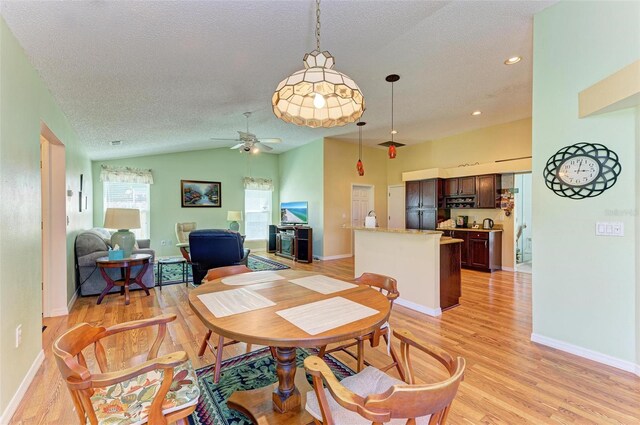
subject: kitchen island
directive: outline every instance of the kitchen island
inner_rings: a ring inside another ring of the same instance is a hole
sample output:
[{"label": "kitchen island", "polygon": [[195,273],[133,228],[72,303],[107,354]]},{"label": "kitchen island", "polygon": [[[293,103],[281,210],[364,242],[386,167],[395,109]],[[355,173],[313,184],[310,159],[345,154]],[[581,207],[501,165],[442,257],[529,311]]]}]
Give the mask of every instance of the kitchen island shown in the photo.
[{"label": "kitchen island", "polygon": [[[444,237],[440,231],[373,228],[354,228],[355,246],[355,263],[354,267],[356,276],[366,272],[379,273],[395,278],[398,282],[400,297],[395,302],[400,305],[433,316],[441,316],[442,310],[457,305],[460,292],[460,239]],[[443,253],[443,264],[441,264],[441,249]]]}]

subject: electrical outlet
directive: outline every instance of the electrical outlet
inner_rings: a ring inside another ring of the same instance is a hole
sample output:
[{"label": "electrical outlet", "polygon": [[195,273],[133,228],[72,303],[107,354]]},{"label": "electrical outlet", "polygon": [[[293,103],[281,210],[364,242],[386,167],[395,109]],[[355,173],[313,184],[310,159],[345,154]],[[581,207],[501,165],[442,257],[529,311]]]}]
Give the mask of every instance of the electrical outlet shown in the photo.
[{"label": "electrical outlet", "polygon": [[17,348],[21,345],[22,339],[22,325],[20,324],[16,327],[15,334],[15,347]]}]

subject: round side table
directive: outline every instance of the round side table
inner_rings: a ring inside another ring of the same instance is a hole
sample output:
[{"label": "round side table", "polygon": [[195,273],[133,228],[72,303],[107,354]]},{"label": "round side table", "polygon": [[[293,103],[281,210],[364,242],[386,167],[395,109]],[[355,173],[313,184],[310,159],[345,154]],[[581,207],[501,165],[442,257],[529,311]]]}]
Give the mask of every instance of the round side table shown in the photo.
[{"label": "round side table", "polygon": [[[129,290],[130,283],[134,283],[141,287],[145,291],[146,295],[150,294],[148,289],[142,281],[142,279],[149,265],[151,255],[147,254],[134,254],[130,257],[122,259],[111,260],[107,257],[101,257],[96,260],[96,264],[107,284],[105,288],[97,300],[97,304],[100,304],[107,293],[115,286],[121,286],[121,295],[125,295],[125,305],[129,305],[130,301]],[[121,269],[122,279],[114,280],[107,274],[105,270],[111,268],[117,268]],[[139,265],[143,266],[139,273],[134,277],[132,282],[131,268]]]},{"label": "round side table", "polygon": [[187,263],[184,258],[179,258],[175,257],[173,258],[166,258],[158,260],[158,285],[160,290],[162,290],[162,281],[163,277],[162,273],[163,269],[163,266],[177,264],[182,264],[183,282],[188,285],[188,280]]}]

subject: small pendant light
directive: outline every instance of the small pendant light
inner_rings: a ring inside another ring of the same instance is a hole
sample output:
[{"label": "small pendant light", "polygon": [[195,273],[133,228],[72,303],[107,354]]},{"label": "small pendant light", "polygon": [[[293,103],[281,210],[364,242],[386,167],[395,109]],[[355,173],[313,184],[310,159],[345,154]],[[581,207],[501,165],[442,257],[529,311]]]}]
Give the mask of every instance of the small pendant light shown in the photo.
[{"label": "small pendant light", "polygon": [[391,74],[386,77],[385,80],[391,83],[391,141],[389,142],[388,153],[389,158],[392,159],[396,158],[396,145],[394,141],[394,136],[397,132],[394,127],[394,83],[400,79],[400,76],[396,74]]},{"label": "small pendant light", "polygon": [[363,164],[361,159],[362,157],[362,127],[367,124],[364,122],[360,121],[356,124],[359,128],[359,153],[356,168],[359,176],[364,176],[364,169]]}]

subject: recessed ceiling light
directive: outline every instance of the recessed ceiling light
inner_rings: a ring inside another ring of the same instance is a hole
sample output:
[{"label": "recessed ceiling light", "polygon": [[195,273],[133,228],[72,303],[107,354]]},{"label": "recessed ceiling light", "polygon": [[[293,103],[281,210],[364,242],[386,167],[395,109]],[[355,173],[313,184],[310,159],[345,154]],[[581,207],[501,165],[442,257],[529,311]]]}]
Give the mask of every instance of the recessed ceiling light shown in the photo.
[{"label": "recessed ceiling light", "polygon": [[504,64],[507,65],[512,65],[517,63],[521,61],[523,59],[519,56],[513,56],[515,57],[511,57],[504,61]]},{"label": "recessed ceiling light", "polygon": [[478,110],[475,111],[470,114],[473,116],[478,116],[482,114],[482,112]]}]

